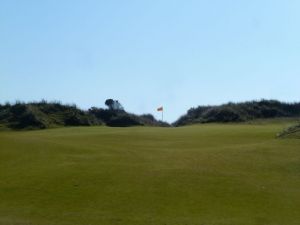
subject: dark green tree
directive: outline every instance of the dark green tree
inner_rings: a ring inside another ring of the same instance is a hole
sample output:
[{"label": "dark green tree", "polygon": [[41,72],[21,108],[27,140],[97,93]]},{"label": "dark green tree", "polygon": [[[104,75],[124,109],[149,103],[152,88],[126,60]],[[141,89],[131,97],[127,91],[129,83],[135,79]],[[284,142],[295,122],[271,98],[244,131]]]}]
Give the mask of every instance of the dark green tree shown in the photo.
[{"label": "dark green tree", "polygon": [[105,101],[105,105],[111,110],[113,109],[114,103],[115,101],[112,99],[108,99]]}]

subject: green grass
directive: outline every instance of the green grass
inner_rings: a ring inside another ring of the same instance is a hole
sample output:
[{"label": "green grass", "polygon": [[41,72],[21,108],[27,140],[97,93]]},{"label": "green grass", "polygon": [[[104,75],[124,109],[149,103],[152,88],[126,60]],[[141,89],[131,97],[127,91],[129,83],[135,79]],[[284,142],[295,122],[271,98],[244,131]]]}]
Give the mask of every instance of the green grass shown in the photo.
[{"label": "green grass", "polygon": [[145,127],[123,128],[94,127],[74,128],[65,128],[22,132],[0,131],[0,225],[152,225],[300,225],[300,139],[275,139],[276,134],[288,125],[280,123],[219,125],[215,124],[190,126],[177,128],[151,128]]}]

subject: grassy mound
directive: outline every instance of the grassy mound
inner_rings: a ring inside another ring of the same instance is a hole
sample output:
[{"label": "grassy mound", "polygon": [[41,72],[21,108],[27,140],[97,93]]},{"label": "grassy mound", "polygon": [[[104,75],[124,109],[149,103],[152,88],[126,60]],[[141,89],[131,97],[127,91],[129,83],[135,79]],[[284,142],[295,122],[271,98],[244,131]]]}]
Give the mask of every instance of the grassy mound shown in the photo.
[{"label": "grassy mound", "polygon": [[123,110],[115,110],[92,107],[88,112],[92,115],[104,122],[106,125],[114,127],[118,127],[139,126],[169,126],[169,124],[161,121],[156,120],[153,115],[149,114],[140,115],[136,115],[131,113],[129,113]]},{"label": "grassy mound", "polygon": [[287,129],[286,128],[283,132],[279,133],[278,137],[285,138],[300,138],[300,124],[294,126],[292,126]]},{"label": "grassy mound", "polygon": [[0,106],[0,123],[14,129],[41,129],[59,126],[85,126],[98,125],[102,122],[95,117],[88,114],[82,110],[78,109],[75,105],[65,105],[58,103],[36,102],[38,103],[17,103],[13,105],[6,105]]},{"label": "grassy mound", "polygon": [[300,116],[300,103],[285,103],[273,100],[262,100],[260,101],[255,101],[240,103],[230,103],[218,106],[200,106],[196,108],[192,108],[188,110],[187,114],[179,118],[174,124],[176,126],[180,126],[190,124],[200,123],[221,122],[243,122],[252,120],[257,119],[265,119],[285,117],[296,117]]},{"label": "grassy mound", "polygon": [[40,101],[42,102],[24,103],[17,103],[12,105],[8,104],[4,105],[0,105],[0,127],[8,127],[14,129],[42,129],[61,126],[91,126],[105,124],[108,126],[120,127],[137,126],[167,126],[169,124],[158,121],[151,115],[141,115],[141,116],[129,113],[123,110],[102,109],[93,107],[87,111],[82,110],[73,105],[65,105],[58,102],[52,102]]}]

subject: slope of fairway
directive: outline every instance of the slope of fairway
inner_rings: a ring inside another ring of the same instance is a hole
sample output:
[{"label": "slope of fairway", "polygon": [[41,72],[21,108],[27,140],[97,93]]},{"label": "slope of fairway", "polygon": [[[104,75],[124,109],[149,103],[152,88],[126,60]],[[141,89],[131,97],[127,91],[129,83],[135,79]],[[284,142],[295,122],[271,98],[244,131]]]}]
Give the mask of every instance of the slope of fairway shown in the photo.
[{"label": "slope of fairway", "polygon": [[278,137],[285,138],[300,138],[300,124],[292,126],[287,129],[286,128],[283,132],[279,133]]},{"label": "slope of fairway", "polygon": [[91,127],[83,128],[66,128],[25,132],[0,132],[0,225],[7,225],[170,225],[300,225],[300,139],[275,139],[276,134],[286,126],[278,123],[277,124],[251,125],[206,125],[175,128],[148,128],[144,127],[124,128]]}]

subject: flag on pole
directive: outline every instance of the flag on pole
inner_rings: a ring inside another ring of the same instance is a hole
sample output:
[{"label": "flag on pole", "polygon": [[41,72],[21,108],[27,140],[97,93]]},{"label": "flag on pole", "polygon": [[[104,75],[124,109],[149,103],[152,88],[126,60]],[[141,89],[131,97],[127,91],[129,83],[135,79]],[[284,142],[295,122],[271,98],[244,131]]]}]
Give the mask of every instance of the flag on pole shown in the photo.
[{"label": "flag on pole", "polygon": [[157,111],[161,112],[162,115],[162,119],[161,119],[163,122],[163,106],[162,106],[158,108],[157,107]]},{"label": "flag on pole", "polygon": [[163,111],[163,107],[162,106],[158,108],[157,107],[157,111]]}]

